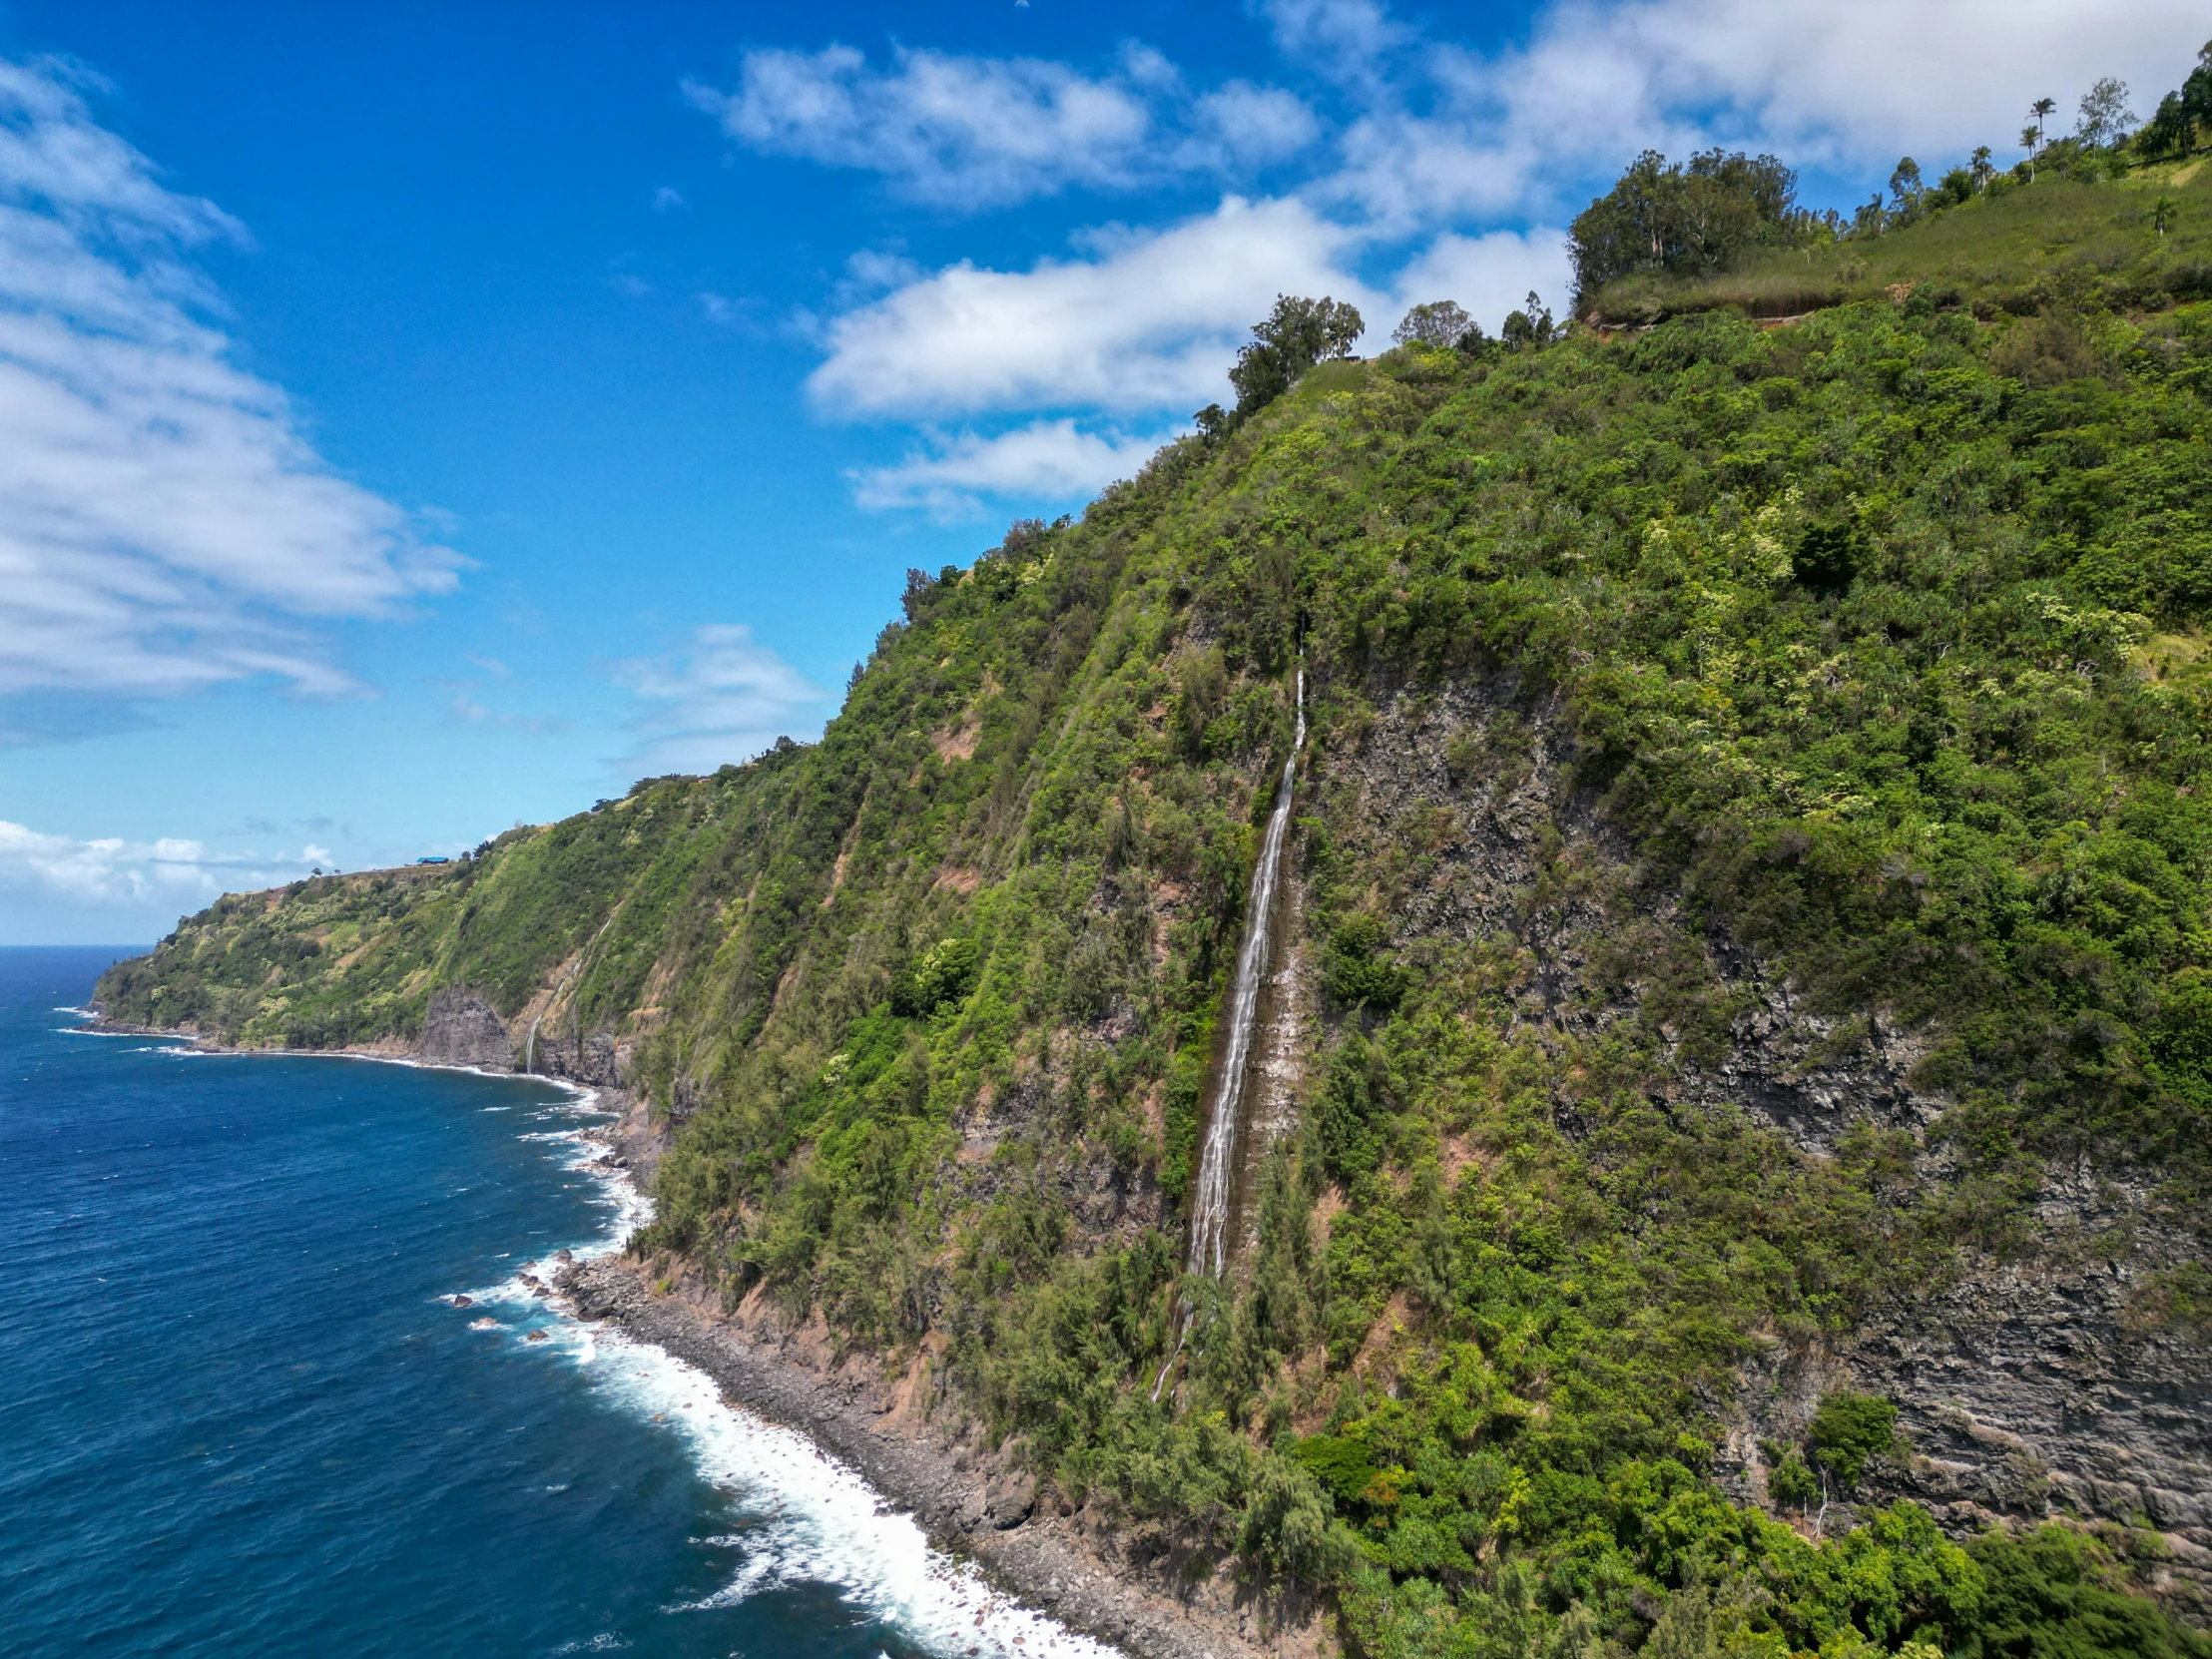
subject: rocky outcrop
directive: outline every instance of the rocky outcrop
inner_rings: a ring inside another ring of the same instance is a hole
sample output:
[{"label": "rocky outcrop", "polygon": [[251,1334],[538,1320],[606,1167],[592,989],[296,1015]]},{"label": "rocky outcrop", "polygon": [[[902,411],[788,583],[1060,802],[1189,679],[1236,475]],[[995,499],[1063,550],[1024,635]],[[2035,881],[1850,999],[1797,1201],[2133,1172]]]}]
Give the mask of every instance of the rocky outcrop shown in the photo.
[{"label": "rocky outcrop", "polygon": [[[2069,1518],[2128,1527],[2142,1585],[2202,1617],[2212,1613],[2212,1352],[2187,1334],[2146,1324],[2140,1306],[2156,1275],[2200,1253],[2142,1189],[2113,1172],[2052,1170],[2019,1253],[2002,1260],[1965,1254],[1950,1281],[1865,1314],[1855,1329],[1815,1350],[1778,1346],[1745,1367],[1736,1399],[1721,1408],[1735,1423],[1717,1473],[1741,1500],[1764,1500],[1764,1441],[1801,1441],[1822,1392],[1847,1387],[1893,1399],[1914,1455],[1878,1470],[1861,1499],[1917,1498],[1960,1537],[1998,1522]],[[1702,1064],[1686,1065],[1666,1089],[1672,1098],[1732,1107],[1813,1157],[1827,1157],[1855,1124],[1924,1133],[1946,1105],[1911,1083],[1921,1042],[1877,1017],[1850,1033],[1795,1006],[1791,990],[1723,938],[1694,936],[1637,878],[1630,851],[1567,784],[1572,751],[1552,710],[1517,705],[1510,679],[1423,695],[1381,695],[1376,723],[1331,766],[1337,825],[1365,826],[1365,863],[1385,873],[1400,949],[1415,957],[1459,946],[1511,950],[1517,960],[1514,1021],[1573,1031],[1635,1018],[1658,968],[1720,989],[1712,1004],[1733,1010]],[[1921,1177],[1942,1177],[1944,1152],[1922,1135]]]},{"label": "rocky outcrop", "polygon": [[[1799,1440],[1823,1391],[1841,1387],[1880,1394],[1897,1402],[1910,1455],[1878,1464],[1862,1496],[1876,1502],[1905,1496],[1924,1503],[1955,1534],[1968,1535],[1996,1523],[2069,1519],[2116,1526],[2143,1587],[2203,1619],[2212,1613],[2212,1357],[2202,1345],[2144,1320],[2140,1294],[2162,1256],[2186,1259],[2186,1244],[2147,1219],[2143,1195],[2083,1177],[2054,1180],[2040,1217],[2048,1231],[2036,1254],[2019,1259],[1970,1258],[1956,1281],[1923,1299],[1876,1309],[1843,1344],[1816,1351],[1777,1350],[1746,1369],[1741,1430],[1730,1443],[1744,1496],[1761,1496],[1759,1439]],[[2123,1248],[2113,1247],[2116,1226],[2132,1235]]]},{"label": "rocky outcrop", "polygon": [[415,1057],[434,1064],[473,1066],[484,1070],[507,1071],[515,1068],[515,1054],[506,1030],[495,1009],[478,991],[464,985],[435,990],[428,1000],[419,1037],[414,1046]]}]

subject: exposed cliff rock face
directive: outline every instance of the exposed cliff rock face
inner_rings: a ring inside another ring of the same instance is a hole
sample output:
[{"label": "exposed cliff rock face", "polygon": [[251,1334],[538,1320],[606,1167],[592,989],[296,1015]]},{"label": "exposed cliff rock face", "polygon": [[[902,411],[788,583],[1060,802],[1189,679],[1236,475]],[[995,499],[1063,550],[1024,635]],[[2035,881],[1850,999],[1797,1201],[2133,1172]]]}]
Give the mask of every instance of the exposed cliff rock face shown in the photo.
[{"label": "exposed cliff rock face", "polygon": [[619,1042],[613,1034],[600,1030],[570,1033],[556,1040],[539,1031],[532,1066],[536,1074],[568,1080],[599,1088],[620,1087],[628,1080],[631,1053],[628,1045]]},{"label": "exposed cliff rock face", "polygon": [[415,1056],[430,1063],[473,1066],[488,1070],[508,1071],[515,1068],[515,1054],[505,1027],[494,1008],[479,992],[465,985],[438,989],[429,997],[419,1036],[413,1046]]},{"label": "exposed cliff rock face", "polygon": [[1735,1445],[1748,1477],[1758,1470],[1757,1437],[1801,1434],[1822,1389],[1844,1385],[1896,1400],[1912,1456],[1879,1466],[1864,1496],[1916,1498],[1961,1535],[1998,1521],[2074,1517],[2136,1529],[2129,1546],[2146,1586],[2204,1614],[2212,1613],[2212,1358],[2202,1345],[2145,1325],[2138,1301],[2144,1281],[2167,1260],[2187,1259],[2184,1241],[2152,1220],[2146,1194],[2076,1174],[2054,1178],[2039,1209],[2046,1230],[2037,1248],[2009,1259],[1969,1256],[1956,1280],[1920,1300],[1876,1308],[1848,1342],[1817,1352],[1776,1352],[1748,1369],[1742,1404],[1749,1432]]},{"label": "exposed cliff rock face", "polygon": [[[2139,1184],[2086,1170],[2053,1172],[2035,1210],[2035,1226],[2006,1257],[1963,1251],[1949,1280],[1866,1311],[1856,1329],[1817,1347],[1777,1343],[1746,1366],[1717,1472],[1740,1500],[1766,1500],[1763,1441],[1800,1441],[1823,1392],[1845,1387],[1892,1398],[1913,1456],[1881,1465],[1856,1496],[1868,1502],[1915,1497],[1959,1537],[1998,1521],[2074,1517],[2141,1529],[2133,1540],[2144,1585],[2203,1616],[2212,1610],[2212,1352],[2180,1333],[2147,1328],[2138,1307],[2147,1280],[2195,1253]],[[1365,859],[1387,875],[1408,954],[1483,945],[1506,961],[1518,1023],[1534,1029],[1594,1030],[1643,1017],[1662,965],[1704,983],[1707,1031],[1694,1033],[1698,1009],[1669,1034],[1709,1045],[1670,1085],[1676,1097],[1740,1110],[1746,1132],[1775,1131],[1805,1155],[1825,1159],[1857,1124],[1912,1134],[1919,1180],[1936,1181],[1951,1163],[1935,1125],[1947,1104],[1910,1082],[1922,1045],[1875,1015],[1850,1029],[1797,1007],[1791,988],[1725,939],[1686,932],[1670,895],[1644,889],[1629,854],[1570,784],[1572,751],[1554,709],[1518,707],[1512,681],[1428,694],[1384,693],[1375,721],[1327,772],[1335,830],[1364,838]],[[1850,1525],[1850,1504],[1837,1504],[1828,1530]]]},{"label": "exposed cliff rock face", "polygon": [[2046,1249],[2021,1262],[1978,1262],[1959,1283],[1920,1305],[1879,1310],[1843,1356],[1857,1385],[1895,1398],[1915,1456],[1877,1489],[1921,1498],[1956,1531],[1977,1530],[1999,1515],[2032,1519],[2070,1514],[2150,1529],[2160,1535],[2153,1550],[2168,1557],[2149,1568],[2150,1584],[2212,1613],[2212,1356],[2174,1336],[2130,1331],[2129,1290],[2154,1260],[2159,1241],[2149,1239],[2117,1260],[2071,1259],[2061,1249]]}]

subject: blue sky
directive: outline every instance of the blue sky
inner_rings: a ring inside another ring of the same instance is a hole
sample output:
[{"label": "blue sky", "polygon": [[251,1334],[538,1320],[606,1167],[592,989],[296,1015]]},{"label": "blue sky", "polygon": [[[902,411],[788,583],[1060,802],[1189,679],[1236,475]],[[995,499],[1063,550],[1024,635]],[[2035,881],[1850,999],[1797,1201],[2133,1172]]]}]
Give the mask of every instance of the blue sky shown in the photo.
[{"label": "blue sky", "polygon": [[819,730],[912,567],[971,560],[1016,516],[1074,510],[1217,395],[1240,334],[1281,289],[1354,297],[1380,343],[1409,301],[1451,296],[1492,327],[1530,285],[1564,299],[1563,224],[1641,148],[1771,148],[1801,169],[1808,202],[1849,207],[1911,150],[1931,169],[2013,137],[2026,102],[2120,74],[2146,111],[2188,66],[2205,26],[2181,0],[1823,4],[1679,0],[1393,10],[1373,0],[1258,0],[1253,4],[705,5],[102,3],[0,3],[0,943],[149,940],[221,890],[456,849],[510,825],[566,815],[648,773],[701,770]]}]

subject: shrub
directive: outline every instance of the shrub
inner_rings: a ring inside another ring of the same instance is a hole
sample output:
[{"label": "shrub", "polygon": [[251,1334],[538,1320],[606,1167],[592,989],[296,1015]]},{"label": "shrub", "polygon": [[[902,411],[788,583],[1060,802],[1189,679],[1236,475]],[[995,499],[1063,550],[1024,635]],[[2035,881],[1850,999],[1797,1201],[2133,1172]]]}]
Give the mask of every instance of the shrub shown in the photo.
[{"label": "shrub", "polygon": [[1904,1447],[1897,1430],[1898,1408],[1881,1397],[1848,1391],[1834,1391],[1823,1395],[1811,1424],[1809,1438],[1816,1457],[1848,1489],[1855,1486],[1872,1458],[1901,1455]]},{"label": "shrub", "polygon": [[889,994],[891,1011],[903,1017],[925,1017],[947,1003],[963,1000],[974,987],[980,965],[980,948],[973,939],[948,937],[918,957],[905,969],[893,976]]}]

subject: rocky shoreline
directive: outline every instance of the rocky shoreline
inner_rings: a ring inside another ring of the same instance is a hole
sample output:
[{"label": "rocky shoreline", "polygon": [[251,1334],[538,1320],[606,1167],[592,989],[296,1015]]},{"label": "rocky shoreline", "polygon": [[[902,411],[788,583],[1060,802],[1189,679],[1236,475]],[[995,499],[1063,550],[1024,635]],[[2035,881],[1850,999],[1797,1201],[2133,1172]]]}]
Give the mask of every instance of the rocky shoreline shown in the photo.
[{"label": "rocky shoreline", "polygon": [[925,1356],[900,1377],[884,1379],[860,1362],[830,1365],[827,1347],[806,1330],[787,1332],[758,1305],[725,1317],[693,1284],[657,1289],[645,1264],[617,1255],[573,1263],[560,1271],[555,1286],[585,1319],[602,1320],[695,1366],[714,1380],[728,1400],[803,1433],[856,1471],[890,1502],[914,1515],[934,1544],[969,1559],[1013,1597],[1138,1659],[1277,1659],[1334,1651],[1316,1610],[1248,1592],[1227,1577],[1194,1572],[1188,1552],[1143,1557],[1129,1535],[1097,1514],[1071,1510],[1006,1459],[989,1455],[918,1408]]}]

